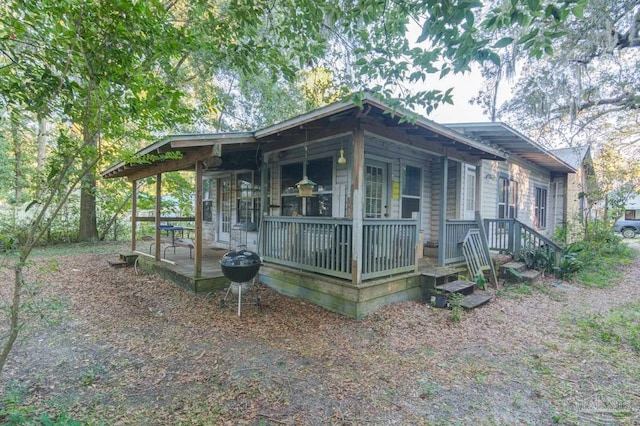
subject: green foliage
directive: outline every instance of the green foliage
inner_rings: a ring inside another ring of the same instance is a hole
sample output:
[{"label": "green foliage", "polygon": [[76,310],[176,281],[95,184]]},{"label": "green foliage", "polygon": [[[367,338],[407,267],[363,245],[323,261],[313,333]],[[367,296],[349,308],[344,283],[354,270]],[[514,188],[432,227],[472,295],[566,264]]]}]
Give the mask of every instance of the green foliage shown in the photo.
[{"label": "green foliage", "polygon": [[475,277],[475,282],[477,287],[482,290],[486,290],[487,288],[487,283],[486,279],[483,274],[480,274]]},{"label": "green foliage", "polygon": [[605,315],[599,313],[580,318],[575,321],[579,329],[579,336],[585,340],[594,340],[606,346],[621,347],[627,347],[640,354],[640,304],[636,303],[631,303],[611,310]]},{"label": "green foliage", "polygon": [[583,266],[583,262],[578,259],[578,252],[573,247],[569,247],[564,249],[558,266],[557,273],[557,277],[566,280],[570,280],[574,279],[577,273],[581,270]]},{"label": "green foliage", "polygon": [[459,293],[454,293],[449,296],[448,300],[449,306],[451,310],[451,314],[450,318],[452,322],[456,323],[460,322],[462,316],[463,310],[461,303],[464,296]]},{"label": "green foliage", "polygon": [[614,286],[620,275],[617,266],[622,263],[630,262],[634,255],[632,251],[613,233],[612,228],[602,221],[592,221],[586,227],[586,238],[567,247],[562,257],[559,272],[562,278],[575,277],[579,283],[589,286],[604,287]]},{"label": "green foliage", "polygon": [[556,261],[555,254],[553,250],[547,247],[537,247],[534,249],[523,252],[522,259],[528,269],[534,269],[547,272],[550,272],[554,270]]},{"label": "green foliage", "polygon": [[46,412],[42,413],[36,407],[27,403],[27,399],[29,395],[29,390],[22,384],[16,382],[12,382],[8,384],[6,391],[0,399],[0,419],[6,425],[30,425],[53,426],[79,426],[86,424],[74,419],[64,412],[59,413],[52,417]]}]

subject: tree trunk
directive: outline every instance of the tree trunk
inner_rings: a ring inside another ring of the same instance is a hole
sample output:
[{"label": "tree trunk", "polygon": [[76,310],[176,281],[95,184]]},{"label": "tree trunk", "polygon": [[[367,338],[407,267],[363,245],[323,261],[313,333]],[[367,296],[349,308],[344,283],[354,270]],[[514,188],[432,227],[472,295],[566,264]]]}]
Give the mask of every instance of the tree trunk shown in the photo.
[{"label": "tree trunk", "polygon": [[22,183],[23,179],[22,174],[22,145],[19,139],[18,120],[17,114],[11,108],[11,132],[14,154],[14,161],[15,165],[14,174],[14,194],[16,207],[20,205],[22,196]]},{"label": "tree trunk", "polygon": [[46,144],[47,140],[46,136],[47,130],[47,121],[43,116],[39,116],[38,119],[37,149],[37,169],[40,173],[44,171],[46,155]]},{"label": "tree trunk", "polygon": [[19,324],[20,297],[24,281],[23,272],[23,267],[24,263],[22,259],[15,265],[14,283],[12,303],[9,309],[9,318],[8,320],[9,332],[0,353],[0,374],[2,373],[10,352],[17,338],[19,330],[20,322]]},{"label": "tree trunk", "polygon": [[92,170],[83,178],[81,187],[80,210],[79,235],[78,234],[79,241],[94,241],[98,240],[96,205],[96,198],[95,194],[96,188],[96,178],[94,173]]}]

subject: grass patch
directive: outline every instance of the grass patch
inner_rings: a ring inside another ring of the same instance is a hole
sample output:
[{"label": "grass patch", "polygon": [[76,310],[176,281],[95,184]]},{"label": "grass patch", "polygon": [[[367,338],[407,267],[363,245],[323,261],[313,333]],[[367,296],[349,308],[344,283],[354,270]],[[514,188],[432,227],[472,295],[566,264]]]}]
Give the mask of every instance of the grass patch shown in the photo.
[{"label": "grass patch", "polygon": [[626,245],[616,240],[599,245],[595,244],[583,243],[586,247],[581,251],[578,257],[584,265],[577,274],[577,282],[582,285],[589,287],[606,288],[614,286],[623,278],[618,266],[631,264],[638,254],[632,250]]},{"label": "grass patch", "polygon": [[596,314],[576,319],[576,324],[578,328],[578,337],[585,341],[595,341],[606,346],[612,346],[618,348],[626,348],[634,351],[640,354],[640,303],[630,303],[611,310],[608,315]]},{"label": "grass patch", "polygon": [[104,254],[117,253],[121,251],[130,251],[130,243],[121,241],[103,241],[99,242],[90,242],[78,243],[58,244],[35,249],[31,255],[35,256],[69,255],[84,254]]}]

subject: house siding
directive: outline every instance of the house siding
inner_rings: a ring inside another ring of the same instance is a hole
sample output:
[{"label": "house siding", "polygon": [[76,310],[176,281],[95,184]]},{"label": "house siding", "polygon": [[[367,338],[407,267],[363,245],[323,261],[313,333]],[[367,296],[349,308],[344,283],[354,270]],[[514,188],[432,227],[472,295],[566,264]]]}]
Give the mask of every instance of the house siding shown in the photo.
[{"label": "house siding", "polygon": [[[482,165],[483,177],[481,209],[483,218],[498,218],[498,187],[499,177],[506,176],[518,183],[518,192],[517,215],[518,220],[536,229],[544,235],[551,236],[557,223],[557,216],[563,216],[562,206],[554,206],[552,202],[553,187],[550,172],[512,157],[508,162],[498,162],[485,160]],[[546,228],[538,228],[534,226],[535,210],[535,192],[538,187],[547,189]]]}]

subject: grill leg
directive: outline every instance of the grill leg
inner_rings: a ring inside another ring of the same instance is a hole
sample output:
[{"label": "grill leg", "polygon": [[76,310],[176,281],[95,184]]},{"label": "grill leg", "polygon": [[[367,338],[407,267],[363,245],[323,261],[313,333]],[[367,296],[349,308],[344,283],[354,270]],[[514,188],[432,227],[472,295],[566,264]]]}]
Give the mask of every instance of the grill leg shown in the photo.
[{"label": "grill leg", "polygon": [[241,314],[241,303],[242,287],[242,283],[239,283],[238,290],[238,316],[242,315]]}]

